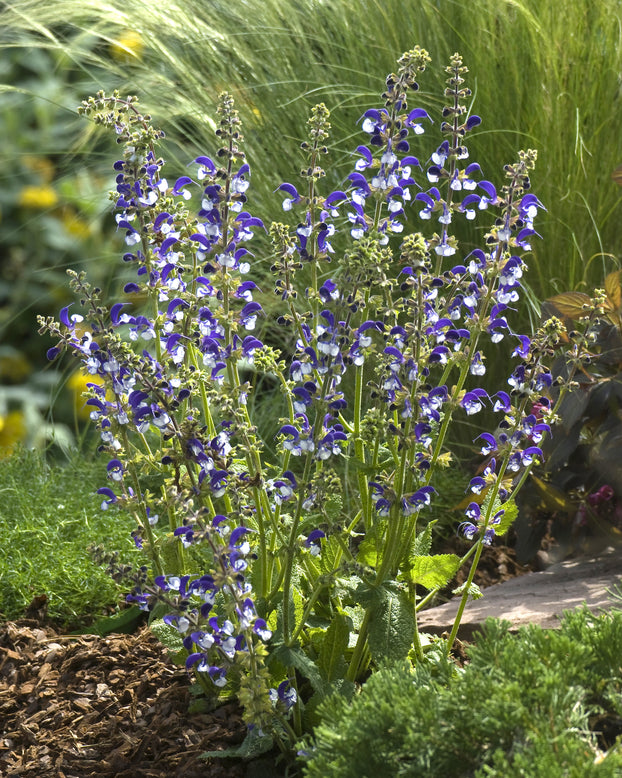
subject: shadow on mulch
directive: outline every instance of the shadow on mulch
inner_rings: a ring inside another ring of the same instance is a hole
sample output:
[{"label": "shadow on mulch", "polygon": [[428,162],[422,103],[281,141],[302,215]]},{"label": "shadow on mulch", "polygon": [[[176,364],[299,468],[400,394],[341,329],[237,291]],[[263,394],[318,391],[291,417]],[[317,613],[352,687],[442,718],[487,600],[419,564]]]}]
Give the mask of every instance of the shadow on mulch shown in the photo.
[{"label": "shadow on mulch", "polygon": [[145,627],[135,634],[115,634],[102,637],[87,635],[63,635],[33,619],[0,624],[0,775],[27,778],[91,778],[276,778],[284,774],[271,755],[248,763],[228,758],[204,760],[199,757],[205,751],[227,749],[242,742],[246,731],[238,706],[228,703],[209,713],[189,713],[190,685],[185,671],[172,664],[165,649]]}]

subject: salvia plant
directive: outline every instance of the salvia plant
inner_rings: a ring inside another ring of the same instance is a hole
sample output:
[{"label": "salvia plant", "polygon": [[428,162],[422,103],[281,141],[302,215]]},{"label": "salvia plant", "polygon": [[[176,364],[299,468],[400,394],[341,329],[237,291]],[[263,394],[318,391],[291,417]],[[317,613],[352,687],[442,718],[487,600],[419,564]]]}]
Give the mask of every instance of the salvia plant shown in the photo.
[{"label": "salvia plant", "polygon": [[[136,98],[99,94],[82,105],[83,114],[115,131],[123,153],[116,164],[115,217],[126,244],[123,262],[137,271],[120,300],[108,305],[82,274],[70,274],[81,308],[64,307],[58,321],[43,320],[41,329],[55,337],[50,359],[68,349],[94,377],[86,401],[108,457],[109,484],[101,487],[102,509],[118,507],[135,515],[134,541],[150,559],[135,575],[130,599],[165,623],[183,647],[187,667],[207,691],[237,694],[251,730],[287,748],[311,719],[315,705],[330,692],[348,693],[383,659],[422,661],[430,643],[418,631],[417,614],[472,556],[455,626],[441,650],[449,654],[467,598],[479,594],[472,580],[482,548],[507,530],[516,513],[512,497],[542,453],[539,445],[554,411],[546,394],[553,380],[547,367],[562,329],[558,319],[547,321],[532,338],[514,333],[510,324],[541,204],[528,187],[536,152],[522,151],[496,187],[469,158],[466,137],[482,120],[467,109],[471,97],[461,56],[450,59],[441,120],[408,103],[430,58],[418,46],[400,57],[397,72],[388,76],[382,106],[365,111],[361,129],[367,140],[353,153],[353,169],[340,191],[322,192],[330,112],[321,103],[311,111],[300,182],[273,185],[291,222],[266,226],[247,209],[251,170],[244,156],[240,123],[230,95],[221,95],[214,155],[197,157],[182,178],[168,182],[156,147],[162,135],[139,110]],[[471,499],[459,530],[471,543],[464,557],[432,553],[431,507],[439,469],[453,465],[447,442],[452,425],[486,410],[497,413],[493,430],[481,429],[477,441],[486,465],[469,483]],[[262,440],[253,418],[252,392],[262,375],[278,386],[268,400],[283,414],[275,440]],[[507,385],[492,394],[482,386],[487,351],[503,341],[514,359]],[[484,218],[481,247],[463,251],[453,230],[456,222]],[[260,289],[253,277],[253,242],[261,256],[270,255],[273,289]],[[278,327],[280,348],[263,341]],[[441,131],[424,152],[426,135]],[[407,219],[422,228],[407,232]]]}]

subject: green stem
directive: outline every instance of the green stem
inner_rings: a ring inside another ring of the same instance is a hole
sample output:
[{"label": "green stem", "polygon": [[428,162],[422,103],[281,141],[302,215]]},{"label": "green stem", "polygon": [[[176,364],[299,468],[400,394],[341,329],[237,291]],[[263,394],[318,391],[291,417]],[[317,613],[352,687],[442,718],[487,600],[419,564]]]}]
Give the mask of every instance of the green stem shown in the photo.
[{"label": "green stem", "polygon": [[305,625],[313,607],[321,592],[326,588],[327,584],[323,577],[318,579],[304,610],[300,621],[286,645],[290,647],[294,645],[298,637],[302,631]]},{"label": "green stem", "polygon": [[415,613],[417,613],[421,610],[425,608],[425,607],[433,598],[437,594],[441,587],[437,587],[426,593],[428,594],[418,602],[415,607]]},{"label": "green stem", "polygon": [[357,642],[354,649],[346,675],[346,679],[352,682],[357,680],[362,662],[366,649],[367,638],[371,613],[369,609],[367,609],[360,627]]},{"label": "green stem", "polygon": [[[475,556],[466,582],[464,588],[459,606],[450,635],[448,639],[446,650],[446,655],[448,656],[455,641],[477,568],[483,549],[486,531],[489,528],[499,490],[501,487],[510,457],[512,453],[512,449],[510,448],[503,459],[494,483],[491,487],[487,496],[487,510],[484,519],[479,528],[479,539],[476,545]],[[517,417],[522,418],[522,412],[518,412]]]},{"label": "green stem", "polygon": [[204,419],[206,425],[210,436],[215,438],[217,433],[211,413],[204,379],[201,376],[201,370],[198,358],[198,351],[195,345],[192,342],[189,346],[189,352],[192,363],[196,369],[199,376],[198,382]]},{"label": "green stem", "polygon": [[482,552],[484,544],[482,536],[475,546],[476,550],[475,555],[467,581],[463,584],[464,588],[451,632],[446,645],[446,656],[448,657],[455,641],[462,618],[468,599],[470,591]]},{"label": "green stem", "polygon": [[[282,602],[283,610],[283,628],[284,642],[288,644],[290,626],[289,622],[290,618],[289,597],[290,593],[292,572],[294,561],[296,554],[296,540],[302,513],[303,491],[301,488],[299,492],[297,510],[292,522],[287,549],[287,557],[285,563],[285,571],[283,579],[283,598]],[[313,458],[312,451],[307,454],[302,482],[304,484],[308,483]]]},{"label": "green stem", "polygon": [[[356,372],[354,403],[354,439],[355,455],[356,459],[361,465],[365,465],[365,442],[361,436],[362,405],[363,391],[363,371],[360,367]],[[365,530],[367,532],[371,531],[372,521],[371,501],[369,497],[368,479],[364,472],[359,470],[357,477]]]},{"label": "green stem", "polygon": [[[166,505],[169,522],[169,527],[172,534],[179,525],[176,516],[174,505],[167,500],[166,490],[163,484],[161,488],[162,502]],[[181,576],[188,572],[185,567],[185,557],[183,544],[178,539],[175,545],[177,564],[177,569],[176,574]]]}]

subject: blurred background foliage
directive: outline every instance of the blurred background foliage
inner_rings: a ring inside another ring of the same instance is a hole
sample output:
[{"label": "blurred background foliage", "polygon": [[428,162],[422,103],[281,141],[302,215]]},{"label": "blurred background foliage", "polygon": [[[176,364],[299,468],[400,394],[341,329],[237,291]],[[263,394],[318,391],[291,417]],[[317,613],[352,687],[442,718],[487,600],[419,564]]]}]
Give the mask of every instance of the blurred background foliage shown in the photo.
[{"label": "blurred background foliage", "polygon": [[[0,153],[2,164],[0,195],[0,448],[10,452],[18,440],[29,446],[44,447],[52,438],[65,449],[75,441],[75,421],[82,413],[82,402],[76,403],[77,394],[85,388],[80,374],[63,374],[46,366],[44,341],[37,335],[36,314],[54,315],[72,299],[67,286],[66,267],[86,268],[96,284],[106,285],[116,263],[107,205],[108,174],[103,174],[80,153],[76,145],[84,129],[74,111],[87,87],[65,69],[61,53],[36,47],[9,47],[3,51],[0,68],[4,89],[0,94]],[[55,424],[47,415],[52,404],[56,405]]]},{"label": "blurred background foliage", "polygon": [[[0,611],[13,617],[36,595],[47,591],[52,616],[69,622],[88,612],[97,613],[117,595],[86,559],[86,542],[101,537],[109,548],[127,549],[129,526],[101,513],[92,494],[103,478],[101,464],[70,454],[60,472],[27,455],[20,446],[70,450],[83,441],[88,417],[81,394],[88,378],[68,362],[52,366],[45,361],[46,342],[37,335],[36,314],[55,316],[71,299],[65,269],[86,270],[91,281],[114,294],[123,286],[122,241],[117,235],[107,192],[114,184],[115,139],[77,116],[79,102],[100,89],[138,95],[143,107],[168,134],[163,148],[169,180],[184,173],[191,158],[215,151],[213,118],[218,94],[225,89],[233,93],[243,121],[247,155],[254,171],[249,208],[266,222],[283,219],[281,196],[273,192],[282,181],[295,182],[310,107],[323,100],[330,109],[333,128],[326,189],[340,187],[352,163],[350,155],[360,141],[360,117],[367,108],[378,105],[386,74],[394,69],[398,55],[417,44],[428,49],[434,62],[422,78],[417,104],[438,115],[448,58],[458,50],[468,65],[474,112],[484,121],[470,136],[471,158],[480,163],[484,177],[499,183],[504,165],[515,160],[519,148],[536,148],[540,157],[531,184],[548,210],[540,215],[526,285],[529,306],[513,321],[515,331],[528,330],[540,317],[540,301],[571,291],[590,292],[620,267],[622,190],[611,177],[622,161],[619,120],[622,107],[622,5],[619,0],[258,0],[0,0],[0,459],[0,485],[4,495],[0,523],[7,538],[5,559],[0,559]],[[620,430],[622,360],[606,358],[610,338],[603,329],[582,401],[569,401],[568,428],[558,440],[570,454],[553,470],[539,472],[523,504],[525,557],[535,551],[550,520],[574,529],[579,518],[595,516],[611,532],[622,531],[622,475],[606,473],[616,495],[606,497],[599,454]],[[454,467],[468,462],[477,433],[465,424],[460,457],[445,474],[434,514],[447,537],[456,530],[456,508],[465,493]],[[275,423],[270,386],[258,392],[253,418],[264,416],[262,430]],[[488,365],[490,387],[506,381],[507,363],[500,355]],[[478,242],[489,225],[484,221],[459,235],[464,252]],[[261,246],[255,252],[258,271],[269,274],[270,258]],[[49,565],[51,546],[66,555]],[[411,229],[417,230],[417,213],[413,208]]]},{"label": "blurred background foliage", "polygon": [[[106,194],[113,181],[114,140],[77,118],[75,108],[83,98],[101,88],[139,94],[143,107],[168,134],[163,153],[170,164],[169,177],[184,171],[189,159],[214,150],[212,117],[218,93],[226,89],[234,94],[244,122],[247,153],[255,173],[250,208],[267,222],[282,219],[281,198],[273,190],[284,180],[294,181],[307,115],[314,104],[323,100],[332,111],[331,170],[326,187],[341,186],[359,140],[357,122],[366,108],[377,104],[385,74],[394,69],[397,56],[417,43],[429,49],[434,62],[422,79],[418,103],[429,110],[439,109],[445,65],[453,51],[460,51],[469,67],[475,112],[483,117],[482,127],[471,135],[471,158],[481,163],[484,176],[499,182],[503,165],[515,159],[518,148],[537,148],[539,156],[532,187],[548,209],[538,224],[543,241],[535,243],[527,280],[531,322],[539,317],[539,300],[569,289],[591,289],[619,265],[621,191],[610,177],[622,158],[619,139],[622,75],[622,10],[619,0],[472,0],[468,4],[449,0],[236,0],[161,0],[158,4],[135,0],[17,0],[0,4],[1,87],[0,140],[3,185],[0,191],[0,446],[10,446],[16,437],[43,444],[55,431],[57,441],[68,444],[79,429],[79,389],[85,378],[61,366],[59,375],[44,364],[45,346],[36,335],[35,314],[55,314],[68,300],[64,268],[86,269],[97,285],[119,288],[119,242]],[[461,236],[465,250],[477,241],[487,224]],[[256,257],[267,273],[270,257]],[[54,402],[54,416],[45,417]]]}]

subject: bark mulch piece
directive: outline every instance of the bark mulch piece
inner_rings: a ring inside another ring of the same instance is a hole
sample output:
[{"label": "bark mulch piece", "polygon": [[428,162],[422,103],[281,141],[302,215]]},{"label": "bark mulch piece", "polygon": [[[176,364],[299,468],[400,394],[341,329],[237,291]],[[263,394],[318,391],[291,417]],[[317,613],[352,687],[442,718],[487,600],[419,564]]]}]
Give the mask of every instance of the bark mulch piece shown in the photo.
[{"label": "bark mulch piece", "polygon": [[105,637],[62,635],[34,620],[0,623],[0,775],[27,778],[88,778],[95,775],[99,778],[241,778],[249,774],[246,765],[235,759],[200,760],[201,752],[230,748],[243,740],[246,731],[238,707],[229,703],[210,713],[189,713],[190,685],[185,671],[173,665],[165,649],[146,628],[133,635],[116,634]]}]

